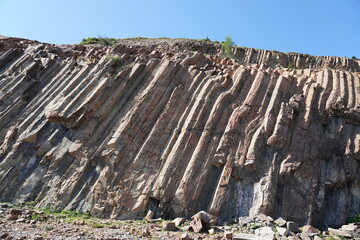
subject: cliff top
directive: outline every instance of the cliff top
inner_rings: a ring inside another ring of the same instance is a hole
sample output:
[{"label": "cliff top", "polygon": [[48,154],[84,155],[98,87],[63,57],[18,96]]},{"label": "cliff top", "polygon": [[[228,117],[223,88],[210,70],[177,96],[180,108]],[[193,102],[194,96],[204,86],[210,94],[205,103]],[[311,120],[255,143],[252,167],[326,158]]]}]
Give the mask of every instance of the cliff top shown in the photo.
[{"label": "cliff top", "polygon": [[[181,38],[175,39],[163,37],[159,38],[148,38],[140,37],[120,39],[110,38],[84,38],[80,44],[49,44],[31,40],[4,36],[0,35],[0,46],[3,51],[15,47],[25,48],[29,45],[46,45],[59,48],[68,52],[73,50],[77,51],[83,47],[89,50],[94,48],[98,50],[103,49],[107,52],[117,53],[121,48],[134,49],[142,48],[146,52],[150,52],[154,50],[164,52],[170,52],[174,54],[181,52],[192,51],[198,51],[204,54],[217,55],[222,57],[226,57],[222,46],[219,42],[208,39],[189,39]],[[234,46],[232,48],[231,58],[235,59],[240,65],[256,64],[264,66],[262,67],[300,69],[339,69],[354,72],[360,72],[360,60],[354,57],[353,58],[330,56],[317,56],[293,52],[286,53],[274,50],[266,50],[247,47]]]}]

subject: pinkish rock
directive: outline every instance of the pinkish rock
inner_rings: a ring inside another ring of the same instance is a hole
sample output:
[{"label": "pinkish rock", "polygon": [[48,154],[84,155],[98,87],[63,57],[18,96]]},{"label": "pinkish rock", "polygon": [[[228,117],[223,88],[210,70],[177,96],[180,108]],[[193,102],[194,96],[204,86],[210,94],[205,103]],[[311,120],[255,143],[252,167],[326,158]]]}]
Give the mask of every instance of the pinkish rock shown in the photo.
[{"label": "pinkish rock", "polygon": [[163,223],[162,221],[162,226],[163,230],[168,231],[176,231],[177,229],[177,228],[174,222],[172,222],[164,221]]}]

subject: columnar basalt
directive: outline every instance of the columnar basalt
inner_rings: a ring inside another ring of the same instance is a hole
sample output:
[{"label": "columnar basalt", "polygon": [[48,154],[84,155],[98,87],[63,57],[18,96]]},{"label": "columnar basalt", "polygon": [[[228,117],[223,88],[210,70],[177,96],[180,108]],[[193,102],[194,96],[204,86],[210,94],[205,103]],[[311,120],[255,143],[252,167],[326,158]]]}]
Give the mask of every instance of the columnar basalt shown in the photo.
[{"label": "columnar basalt", "polygon": [[262,213],[302,223],[317,225],[339,225],[351,216],[360,212],[360,72],[359,61],[345,58],[313,56],[243,48],[233,48],[235,59],[221,57],[222,50],[218,44],[185,40],[148,40],[143,43],[121,42],[115,47],[60,45],[45,44],[34,41],[12,38],[2,38],[0,45],[0,201],[36,201],[38,207],[51,206],[57,208],[84,211],[97,216],[121,219],[142,218],[150,208],[157,217],[190,216],[202,209],[222,219]]}]

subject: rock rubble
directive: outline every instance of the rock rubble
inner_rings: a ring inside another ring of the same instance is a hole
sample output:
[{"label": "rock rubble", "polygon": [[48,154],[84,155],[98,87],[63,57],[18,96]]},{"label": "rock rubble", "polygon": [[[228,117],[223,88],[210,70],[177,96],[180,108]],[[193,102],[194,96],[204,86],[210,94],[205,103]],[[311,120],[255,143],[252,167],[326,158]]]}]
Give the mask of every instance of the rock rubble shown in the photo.
[{"label": "rock rubble", "polygon": [[[319,230],[310,225],[305,225],[300,228],[296,228],[294,233],[289,227],[285,228],[277,225],[278,219],[274,221],[271,217],[263,215],[258,215],[254,217],[241,217],[232,224],[219,226],[209,222],[208,213],[202,211],[192,217],[192,219],[177,218],[172,221],[159,219],[154,222],[149,219],[138,221],[117,221],[93,218],[87,218],[83,219],[79,214],[68,215],[58,212],[46,213],[40,210],[28,209],[27,207],[15,208],[11,206],[0,207],[1,211],[0,216],[0,239],[101,239],[105,240],[116,239],[161,239],[196,240],[204,239],[211,240],[225,240],[229,239],[234,240],[295,240],[356,239],[360,239],[360,223],[352,223],[344,225],[339,228],[328,228],[322,231]],[[201,218],[205,219],[200,223],[204,224],[200,230],[195,227],[193,221]],[[280,222],[285,221],[285,225],[290,227],[285,220],[281,218]],[[182,225],[175,226],[178,221],[182,222]],[[8,217],[14,215],[18,217],[15,219]],[[292,222],[293,226],[297,224]]]}]

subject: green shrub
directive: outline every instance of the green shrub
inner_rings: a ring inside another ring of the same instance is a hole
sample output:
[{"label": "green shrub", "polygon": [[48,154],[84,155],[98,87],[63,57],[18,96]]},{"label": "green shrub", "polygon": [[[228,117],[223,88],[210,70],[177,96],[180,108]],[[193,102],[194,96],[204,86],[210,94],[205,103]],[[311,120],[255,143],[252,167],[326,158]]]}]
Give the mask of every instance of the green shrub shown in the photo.
[{"label": "green shrub", "polygon": [[356,215],[348,220],[349,223],[360,222],[360,214],[358,215]]},{"label": "green shrub", "polygon": [[232,48],[235,46],[235,42],[232,40],[231,36],[226,36],[225,41],[224,40],[221,44],[223,48],[224,52],[227,57],[232,58],[234,57],[232,52]]},{"label": "green shrub", "polygon": [[93,224],[93,227],[96,228],[103,228],[104,226],[105,225],[98,223]]},{"label": "green shrub", "polygon": [[289,62],[288,65],[289,70],[290,69],[294,69],[294,66],[292,62]]},{"label": "green shrub", "polygon": [[111,46],[116,44],[117,40],[114,38],[101,37],[97,38],[91,37],[87,37],[89,38],[84,38],[80,43],[80,45],[91,44],[97,44],[107,46]]},{"label": "green shrub", "polygon": [[352,59],[357,60],[359,60],[356,56],[352,56]]}]

